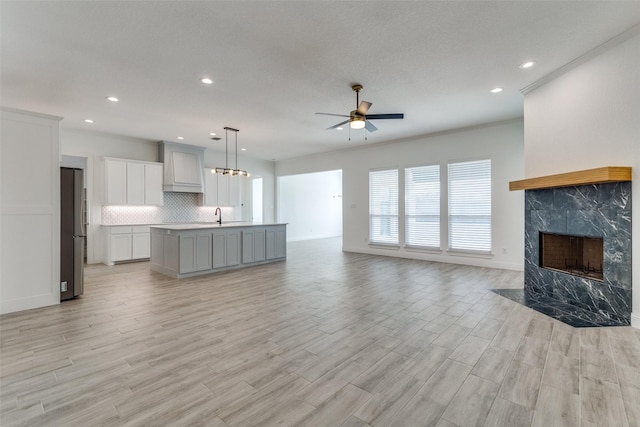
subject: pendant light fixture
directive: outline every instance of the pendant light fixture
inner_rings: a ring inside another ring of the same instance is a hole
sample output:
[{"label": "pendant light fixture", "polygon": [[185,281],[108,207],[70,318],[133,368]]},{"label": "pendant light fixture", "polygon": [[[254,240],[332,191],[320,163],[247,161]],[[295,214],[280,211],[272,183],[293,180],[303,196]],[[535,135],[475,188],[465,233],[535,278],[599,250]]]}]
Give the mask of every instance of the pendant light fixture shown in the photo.
[{"label": "pendant light fixture", "polygon": [[[251,176],[247,171],[238,169],[238,165],[237,156],[238,152],[237,147],[237,135],[239,130],[234,128],[228,127],[224,127],[225,133],[225,167],[223,168],[217,167],[211,171],[214,173],[219,173],[223,175],[228,175],[235,176],[233,175],[242,176]],[[235,154],[236,160],[235,169],[229,168],[228,163],[228,132],[230,131],[234,132],[235,136]]]}]

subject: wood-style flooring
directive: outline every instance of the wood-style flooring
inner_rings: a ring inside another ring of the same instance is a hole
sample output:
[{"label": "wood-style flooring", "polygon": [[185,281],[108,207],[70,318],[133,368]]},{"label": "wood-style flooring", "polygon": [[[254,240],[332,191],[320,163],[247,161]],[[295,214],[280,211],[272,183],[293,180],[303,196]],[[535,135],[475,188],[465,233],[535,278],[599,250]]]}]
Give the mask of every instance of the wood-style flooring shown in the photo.
[{"label": "wood-style flooring", "polygon": [[479,426],[640,426],[640,331],[629,327],[575,329],[488,291],[492,288],[521,288],[523,273],[341,252],[338,238],[288,244],[288,261],[177,281],[150,271],[148,263],[87,266],[84,297],[50,307],[0,317],[0,426],[117,426],[122,425],[183,426]]}]

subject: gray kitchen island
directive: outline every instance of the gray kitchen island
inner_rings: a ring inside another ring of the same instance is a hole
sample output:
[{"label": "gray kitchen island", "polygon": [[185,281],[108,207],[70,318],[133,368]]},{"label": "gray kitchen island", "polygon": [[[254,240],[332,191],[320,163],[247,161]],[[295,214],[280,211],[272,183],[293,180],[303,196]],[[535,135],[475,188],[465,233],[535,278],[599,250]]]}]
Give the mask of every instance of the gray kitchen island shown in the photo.
[{"label": "gray kitchen island", "polygon": [[182,278],[273,262],[286,260],[286,224],[277,223],[269,224],[258,224],[243,222],[230,222],[222,224],[212,223],[174,224],[154,225],[150,227],[151,235],[151,251],[150,258],[151,270],[164,274],[173,278]]}]

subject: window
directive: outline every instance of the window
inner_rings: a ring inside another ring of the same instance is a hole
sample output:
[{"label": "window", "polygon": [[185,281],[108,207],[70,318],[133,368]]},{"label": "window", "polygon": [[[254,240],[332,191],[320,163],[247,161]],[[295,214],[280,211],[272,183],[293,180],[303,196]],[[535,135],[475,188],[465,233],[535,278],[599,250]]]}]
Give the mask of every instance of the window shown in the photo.
[{"label": "window", "polygon": [[405,243],[408,246],[440,248],[440,165],[431,165],[405,169]]},{"label": "window", "polygon": [[449,230],[449,247],[453,250],[465,250],[485,252],[491,252],[491,159],[465,162],[453,163],[448,164],[448,190],[449,202],[448,206]]},{"label": "window", "polygon": [[397,245],[399,243],[398,238],[398,169],[386,170],[370,171],[369,176],[369,237],[370,243],[393,244]]}]

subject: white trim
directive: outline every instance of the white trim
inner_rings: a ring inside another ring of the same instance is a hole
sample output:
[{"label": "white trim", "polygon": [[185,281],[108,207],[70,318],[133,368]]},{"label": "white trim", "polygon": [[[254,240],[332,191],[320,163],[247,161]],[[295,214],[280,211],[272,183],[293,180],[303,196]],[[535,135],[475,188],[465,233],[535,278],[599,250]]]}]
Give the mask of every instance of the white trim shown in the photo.
[{"label": "white trim", "polygon": [[397,250],[401,249],[399,244],[389,243],[389,244],[378,242],[370,242],[372,241],[368,242],[369,247],[370,247],[374,249],[393,250]]},{"label": "white trim", "polygon": [[640,313],[632,313],[631,316],[631,326],[635,328],[640,329]]},{"label": "white trim", "polygon": [[[58,291],[47,294],[32,296],[10,300],[4,300],[0,301],[0,314],[4,314],[26,310],[34,309],[42,307],[56,305],[60,304],[60,300],[59,287]],[[60,281],[56,280],[56,284]]]},{"label": "white trim", "polygon": [[449,264],[462,265],[491,268],[523,272],[524,268],[523,264],[519,263],[505,262],[496,261],[489,257],[465,256],[463,253],[458,256],[451,256],[441,255],[423,252],[400,250],[400,248],[395,248],[381,247],[371,245],[367,248],[343,246],[343,252],[359,253],[363,254],[385,256],[407,259],[420,260],[430,262],[436,262]]},{"label": "white trim", "polygon": [[520,92],[525,95],[542,86],[588,61],[615,47],[637,35],[640,34],[640,24],[637,24],[591,50],[576,58],[566,64],[546,75],[540,79],[521,89]]},{"label": "white trim", "polygon": [[33,117],[38,118],[57,121],[59,122],[63,120],[63,117],[57,116],[41,113],[24,110],[14,108],[6,107],[0,107],[0,111],[7,113],[11,113],[21,115],[25,115]]}]

